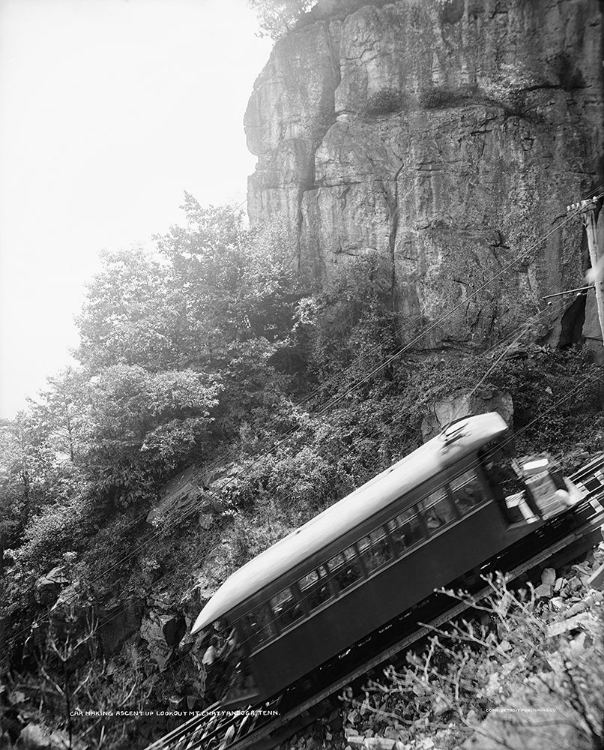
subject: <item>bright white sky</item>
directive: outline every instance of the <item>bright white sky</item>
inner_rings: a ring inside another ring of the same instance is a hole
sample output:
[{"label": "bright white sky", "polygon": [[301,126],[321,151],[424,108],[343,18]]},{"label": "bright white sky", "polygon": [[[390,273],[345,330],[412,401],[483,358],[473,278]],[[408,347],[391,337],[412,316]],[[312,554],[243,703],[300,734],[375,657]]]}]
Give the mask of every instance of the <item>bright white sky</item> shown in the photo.
[{"label": "bright white sky", "polygon": [[140,242],[182,220],[183,189],[191,193],[203,204],[245,201],[246,177],[253,171],[255,160],[246,149],[242,120],[253,83],[270,53],[270,41],[256,37],[255,18],[244,0],[0,0],[0,417],[10,417],[44,386],[45,379],[69,362],[68,350],[78,342],[73,320],[81,305],[84,286],[98,266],[97,254],[100,248],[116,249]]}]

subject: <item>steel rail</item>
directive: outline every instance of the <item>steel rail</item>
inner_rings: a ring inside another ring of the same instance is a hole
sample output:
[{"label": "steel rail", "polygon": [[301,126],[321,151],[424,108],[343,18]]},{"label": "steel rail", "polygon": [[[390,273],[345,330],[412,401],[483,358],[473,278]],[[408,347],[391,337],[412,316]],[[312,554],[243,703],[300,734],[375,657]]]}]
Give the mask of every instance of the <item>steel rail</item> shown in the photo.
[{"label": "steel rail", "polygon": [[[477,602],[492,593],[492,587],[487,585],[471,595],[470,600],[457,603],[426,623],[418,623],[419,627],[308,698],[274,719],[247,712],[232,712],[238,716],[223,712],[214,704],[146,748],[150,750],[243,750],[257,746],[263,739],[262,750],[268,750],[288,738],[278,730],[284,730],[289,737],[317,718],[308,715],[309,711],[337,692],[428,635],[435,629],[458,617]],[[507,581],[512,581],[593,533],[604,524],[604,454],[600,454],[571,475],[570,479],[586,493],[582,500],[566,512],[579,514],[590,509],[593,514],[578,527],[544,547],[530,557],[504,571]],[[378,633],[382,633],[397,625],[393,623],[380,628]],[[483,567],[496,564],[501,556],[491,561],[487,561]],[[267,710],[274,701],[265,705]]]}]

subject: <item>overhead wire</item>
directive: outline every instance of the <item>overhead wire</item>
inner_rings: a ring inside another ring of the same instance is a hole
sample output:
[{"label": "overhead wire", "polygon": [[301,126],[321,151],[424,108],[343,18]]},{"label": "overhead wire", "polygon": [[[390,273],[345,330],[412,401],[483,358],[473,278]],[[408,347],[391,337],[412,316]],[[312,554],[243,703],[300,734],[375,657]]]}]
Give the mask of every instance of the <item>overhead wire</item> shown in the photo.
[{"label": "overhead wire", "polygon": [[[423,337],[475,297],[494,280],[498,278],[516,263],[542,244],[547,238],[560,229],[582,211],[578,208],[559,224],[500,269],[496,274],[480,285],[469,295],[440,318],[418,334],[397,352],[389,357],[386,361],[371,371],[343,393],[333,398],[313,415],[319,418],[338,403],[350,395],[371,378],[411,348]],[[102,577],[110,572],[160,536],[163,532],[157,532],[117,561],[103,572]],[[244,468],[248,470],[269,455],[300,428],[292,427],[285,434],[275,441],[270,448]],[[196,507],[174,521],[171,526],[178,525],[198,511]]]},{"label": "overhead wire", "polygon": [[[591,384],[595,378],[600,376],[599,372],[584,377],[577,384],[558,399],[527,424],[512,433],[494,447],[491,451],[487,451],[481,458],[483,462],[491,453],[495,454],[517,440],[522,434],[547,417],[549,413],[556,409],[563,403],[574,397],[584,388]],[[328,575],[319,577],[320,584],[326,583],[338,577],[341,572],[341,567],[333,570],[327,567]],[[481,460],[475,460],[464,467],[464,472],[478,468],[481,464]],[[423,502],[432,493],[427,493],[414,499],[413,505],[417,505]],[[237,626],[246,615],[243,615],[229,622],[229,629]],[[312,594],[295,599],[296,604],[306,601]],[[254,640],[252,636],[237,645],[245,646],[250,640]],[[405,509],[400,508],[400,513]],[[326,559],[325,564],[329,563]]]},{"label": "overhead wire", "polygon": [[[527,424],[511,433],[506,439],[499,442],[492,450],[495,454],[517,440],[520,436],[535,424],[546,418],[549,413],[574,396],[585,386],[589,385],[599,373],[587,375],[572,388]],[[321,585],[328,584],[340,575],[341,569],[330,570],[327,566],[328,574],[319,578]],[[475,460],[467,465],[463,471],[467,471],[478,468],[481,464],[481,460]],[[430,493],[414,499],[413,505],[419,504],[427,498]],[[296,598],[295,603],[303,603],[308,597],[312,596],[312,592],[304,596]],[[229,628],[235,627],[246,615],[229,622]],[[242,641],[238,645],[244,646],[253,639],[254,635]],[[514,339],[504,352],[506,352],[516,343],[519,337],[515,335]],[[488,451],[481,457],[482,461],[486,460],[490,452]],[[185,656],[170,665],[173,669]],[[545,310],[541,310],[533,317],[538,318]],[[496,361],[499,362],[501,358]]]},{"label": "overhead wire", "polygon": [[[428,333],[433,330],[476,296],[492,282],[506,272],[516,263],[525,257],[542,244],[547,238],[560,229],[581,213],[580,208],[570,212],[565,219],[524,251],[512,259],[493,276],[478,286],[475,290],[446,313],[423,330],[380,365],[372,370],[343,394],[333,398],[312,416],[316,417],[322,416],[330,409],[345,398],[411,348]],[[168,528],[160,530],[122,557],[96,577],[89,582],[95,583],[124,562],[129,559],[168,531],[198,512],[196,507],[173,520]],[[298,431],[299,427],[292,427],[267,450],[249,464],[235,477],[231,479],[231,483],[235,481],[243,471],[247,471],[269,455],[276,449],[288,440],[291,435]],[[27,633],[29,629],[25,628],[13,635],[10,639],[12,643],[23,634]],[[600,185],[595,192],[598,199],[604,196],[604,185]],[[106,624],[120,615],[119,611],[102,624]],[[77,599],[78,594],[74,592],[72,602]],[[149,512],[145,512],[140,517],[146,516]],[[44,619],[50,618],[50,612]],[[366,352],[363,357],[370,355]],[[354,363],[348,369],[353,368]]]},{"label": "overhead wire", "polygon": [[[505,441],[499,444],[496,449],[499,450],[504,447],[510,440],[514,440],[523,432],[544,418],[544,416],[557,407],[563,402],[574,396],[583,387],[591,384],[592,377],[587,376],[568,392],[559,399],[541,414],[526,425],[518,430]],[[160,742],[176,740],[188,735],[198,727],[208,717],[203,715],[194,718],[186,722],[174,731],[179,733],[168,735],[157,743],[151,746],[159,748],[163,746]],[[189,746],[192,748],[201,748],[204,737],[200,737],[196,744]],[[174,663],[170,666],[173,668],[187,656],[183,655]],[[331,577],[322,577],[320,580],[321,584],[327,583]],[[246,639],[237,645],[241,647],[245,646],[250,639]],[[474,462],[470,468],[476,468],[479,462]],[[239,620],[232,622],[233,626],[237,624]],[[335,571],[334,576],[339,572],[341,571]],[[414,502],[421,502],[421,499]]]},{"label": "overhead wire", "polygon": [[[591,378],[587,377],[575,387],[542,413],[536,418],[519,430],[516,430],[513,436],[511,436],[507,442],[510,440],[514,440],[523,432],[542,419],[551,411],[565,401],[572,397],[577,391],[583,385],[589,382]],[[495,367],[504,357],[512,346],[520,340],[528,328],[528,321],[517,336],[516,334],[513,340],[510,344],[495,361],[475,386],[470,393],[470,398],[493,370]],[[492,348],[500,347],[503,342],[499,341]],[[547,310],[543,309],[536,315],[539,316]],[[196,748],[201,747],[198,740],[198,743],[192,746]],[[375,370],[374,372],[378,372],[381,368],[381,367]],[[598,186],[600,191],[604,186]],[[398,356],[398,352],[393,358]],[[325,577],[322,581],[326,581]],[[567,222],[563,222],[562,227],[563,225]]]},{"label": "overhead wire", "polygon": [[[543,308],[535,316],[525,323],[519,334],[515,335],[510,345],[504,350],[474,387],[470,393],[470,398],[495,367],[504,357],[512,346],[520,340],[531,324],[534,324],[535,320],[547,312],[547,308]],[[510,440],[514,440],[522,432],[529,428],[533,424],[541,419],[554,408],[565,401],[581,387],[581,383],[573,389],[559,400],[536,419],[524,427],[521,431],[517,431]],[[533,246],[505,266],[494,278],[502,274],[512,265],[527,254],[535,245]],[[573,215],[549,232],[545,237],[540,240],[538,244],[540,244],[555,231],[559,229],[567,223]],[[472,296],[474,296],[492,280],[491,279],[476,290]],[[503,342],[498,342],[492,348],[500,347]],[[392,358],[395,358],[400,353],[396,353]],[[381,368],[376,368],[375,372],[379,371]],[[452,312],[452,310],[445,317],[449,316]],[[467,304],[465,299],[462,304]],[[374,373],[370,373],[369,377]]]}]

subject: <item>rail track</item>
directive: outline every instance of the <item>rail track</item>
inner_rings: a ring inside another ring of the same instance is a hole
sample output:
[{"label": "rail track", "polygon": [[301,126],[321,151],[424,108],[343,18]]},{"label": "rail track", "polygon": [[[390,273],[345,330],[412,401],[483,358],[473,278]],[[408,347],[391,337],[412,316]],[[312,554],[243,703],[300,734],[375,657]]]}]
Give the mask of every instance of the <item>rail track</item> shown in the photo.
[{"label": "rail track", "polygon": [[[270,750],[315,721],[326,712],[325,701],[345,687],[359,681],[366,673],[392,658],[429,634],[432,629],[458,617],[472,605],[465,602],[456,602],[441,594],[436,594],[428,600],[389,623],[319,669],[308,679],[267,703],[249,710],[223,711],[218,704],[209,707],[157,741],[148,746],[147,750],[244,750],[248,748]],[[585,495],[571,510],[550,520],[531,536],[520,541],[481,567],[481,575],[501,570],[512,580],[536,567],[554,559],[556,566],[568,562],[597,543],[597,535],[604,522],[604,453],[592,460],[570,477]],[[482,582],[470,588],[473,599],[481,599],[492,590]]]}]

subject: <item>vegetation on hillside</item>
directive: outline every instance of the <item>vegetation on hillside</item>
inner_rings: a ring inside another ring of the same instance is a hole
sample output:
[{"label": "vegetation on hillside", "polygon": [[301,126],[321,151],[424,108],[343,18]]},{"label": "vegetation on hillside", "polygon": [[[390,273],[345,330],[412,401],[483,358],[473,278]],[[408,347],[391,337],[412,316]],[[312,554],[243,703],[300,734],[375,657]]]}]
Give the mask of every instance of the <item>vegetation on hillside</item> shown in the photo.
[{"label": "vegetation on hillside", "polygon": [[[586,574],[579,578],[577,572],[588,568],[586,563],[569,570],[568,578],[558,577],[560,588],[553,600],[532,587],[516,589],[501,576],[484,582],[489,596],[479,601],[463,592],[447,592],[453,598],[468,606],[469,618],[448,623],[444,629],[434,629],[424,650],[410,651],[396,668],[391,665],[365,684],[361,699],[348,690],[342,695],[345,730],[350,747],[365,748],[364,737],[384,737],[400,741],[400,745],[411,748],[437,747],[448,750],[462,747],[475,750],[517,750],[521,748],[581,748],[599,750],[604,743],[604,668],[603,593],[585,586]],[[604,552],[600,549],[589,553],[601,562]],[[544,573],[555,573],[550,567]]]},{"label": "vegetation on hillside", "polygon": [[[5,638],[0,665],[3,675],[35,694],[40,689],[46,720],[58,729],[67,727],[65,713],[57,709],[57,696],[70,694],[62,681],[68,680],[79,710],[98,710],[97,695],[110,705],[109,683],[119,684],[119,705],[165,705],[179,679],[195,682],[197,674],[183,672],[188,652],[169,662],[172,672],[163,676],[146,659],[142,640],[129,640],[107,669],[89,627],[101,608],[163,592],[191,615],[196,611],[200,576],[215,584],[246,560],[422,443],[422,422],[434,401],[469,390],[489,371],[479,391],[507,390],[515,402],[516,451],[547,450],[577,464],[604,445],[602,369],[580,350],[554,351],[527,346],[523,358],[495,360],[480,354],[446,359],[402,351],[404,332],[377,280],[375,256],[349,260],[320,292],[304,286],[284,248],[288,246],[278,229],[262,233],[245,227],[238,212],[228,207],[202,207],[189,195],[185,196],[185,224],[158,238],[153,250],[138,248],[104,255],[102,271],[91,281],[79,319],[78,365],[55,376],[22,414],[0,426],[2,457],[0,479],[1,543],[5,551],[0,616]],[[145,522],[164,484],[192,464],[214,474],[202,501],[213,523],[207,529],[189,521],[190,515]],[[40,578],[58,565],[69,587],[59,602],[41,597]],[[81,718],[69,727],[98,746],[113,747],[92,720]],[[31,650],[33,622],[39,624],[37,657]],[[97,665],[89,676],[86,663]]]}]

